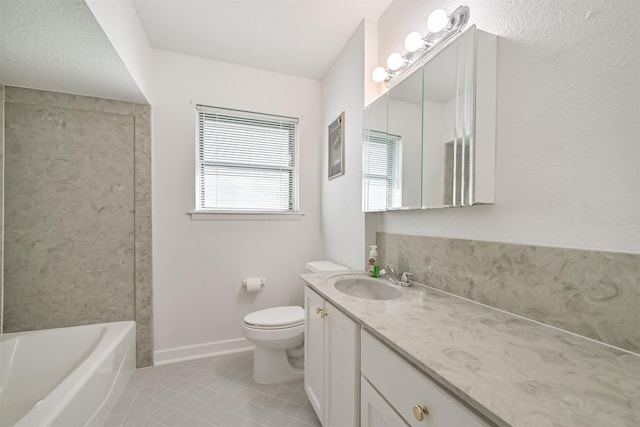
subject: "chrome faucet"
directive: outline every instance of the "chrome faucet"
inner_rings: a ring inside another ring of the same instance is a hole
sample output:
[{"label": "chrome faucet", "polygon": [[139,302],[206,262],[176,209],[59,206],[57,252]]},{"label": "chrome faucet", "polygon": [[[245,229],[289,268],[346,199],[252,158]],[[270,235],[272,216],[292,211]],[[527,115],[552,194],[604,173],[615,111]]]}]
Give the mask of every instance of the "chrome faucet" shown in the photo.
[{"label": "chrome faucet", "polygon": [[409,272],[405,272],[402,274],[401,281],[400,279],[401,286],[406,287],[412,286],[411,282],[410,284],[410,279],[412,278],[414,274]]},{"label": "chrome faucet", "polygon": [[412,286],[410,282],[410,277],[412,277],[414,273],[405,272],[400,275],[391,267],[387,265],[385,268],[380,271],[380,276],[386,276],[389,278],[390,282],[396,285],[403,287],[407,287]]}]

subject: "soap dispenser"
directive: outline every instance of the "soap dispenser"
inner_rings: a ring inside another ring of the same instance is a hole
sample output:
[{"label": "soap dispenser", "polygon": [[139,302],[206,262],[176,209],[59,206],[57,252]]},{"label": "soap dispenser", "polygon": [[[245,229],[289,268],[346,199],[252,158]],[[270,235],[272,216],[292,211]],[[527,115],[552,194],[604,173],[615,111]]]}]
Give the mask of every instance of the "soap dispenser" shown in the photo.
[{"label": "soap dispenser", "polygon": [[376,263],[377,253],[377,245],[371,245],[370,247],[370,251],[368,263],[368,273],[370,277],[379,277],[379,267]]}]

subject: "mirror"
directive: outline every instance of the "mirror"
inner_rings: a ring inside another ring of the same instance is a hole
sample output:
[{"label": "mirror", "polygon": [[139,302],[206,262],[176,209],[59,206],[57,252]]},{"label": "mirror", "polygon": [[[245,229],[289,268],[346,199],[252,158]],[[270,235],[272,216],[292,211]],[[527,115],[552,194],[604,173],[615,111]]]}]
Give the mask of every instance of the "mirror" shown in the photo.
[{"label": "mirror", "polygon": [[421,208],[422,140],[422,108],[423,74],[421,69],[416,71],[395,86],[393,90],[388,93],[388,119],[389,144],[397,145],[397,158],[395,166],[398,170],[393,171],[397,177],[393,184],[395,193],[386,209],[417,209]]},{"label": "mirror", "polygon": [[473,151],[473,109],[475,94],[475,88],[472,80],[474,60],[475,32],[467,31],[459,36],[454,43],[448,46],[423,66],[423,139],[424,151],[423,164],[424,176],[422,190],[423,207],[450,207],[471,205],[473,194],[473,182],[471,174],[471,155]]},{"label": "mirror", "polygon": [[392,182],[393,174],[388,171],[388,166],[390,162],[390,156],[394,155],[393,150],[389,153],[387,125],[388,94],[384,94],[368,106],[365,110],[363,120],[362,164],[363,168],[362,189],[363,199],[363,211],[368,212],[383,211],[393,202],[388,198],[392,196]]},{"label": "mirror", "polygon": [[385,94],[365,108],[363,124],[363,208],[364,212],[407,209],[422,209],[469,206],[482,203],[493,203],[494,199],[496,38],[472,26],[428,59],[426,63],[405,77]]}]

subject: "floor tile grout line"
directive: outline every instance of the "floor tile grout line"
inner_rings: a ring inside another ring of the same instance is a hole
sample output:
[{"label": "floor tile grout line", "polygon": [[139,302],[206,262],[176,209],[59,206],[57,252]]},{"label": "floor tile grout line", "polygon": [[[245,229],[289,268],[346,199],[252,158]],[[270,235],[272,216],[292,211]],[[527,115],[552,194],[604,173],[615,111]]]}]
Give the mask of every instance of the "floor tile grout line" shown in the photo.
[{"label": "floor tile grout line", "polygon": [[[217,411],[224,411],[222,425],[233,416],[238,417],[248,425],[267,425],[274,419],[287,420],[290,425],[310,426],[319,425],[314,413],[304,393],[304,383],[298,381],[269,386],[253,384],[248,374],[251,363],[249,354],[241,358],[229,359],[218,358],[194,362],[190,361],[170,368],[162,367],[155,372],[151,367],[140,373],[136,372],[133,385],[127,385],[126,392],[132,399],[121,414],[123,421],[131,418],[130,413],[142,411],[147,416],[135,425],[141,426],[145,425],[168,426],[166,419],[172,415],[181,422],[192,419],[205,426],[213,425],[214,421],[210,417]],[[240,411],[245,405],[254,405],[257,409],[256,414],[266,414],[267,419],[247,418]],[[163,408],[165,412],[165,421],[161,416],[153,417],[153,412]],[[197,381],[200,377],[209,378],[213,382]],[[206,411],[198,413],[198,409],[208,407],[212,412]],[[233,406],[224,406],[233,400]],[[202,393],[209,390],[208,398]],[[165,398],[160,396],[167,391]],[[125,406],[119,402],[121,409]],[[204,416],[208,412],[209,418]],[[218,386],[212,387],[215,382]]]}]

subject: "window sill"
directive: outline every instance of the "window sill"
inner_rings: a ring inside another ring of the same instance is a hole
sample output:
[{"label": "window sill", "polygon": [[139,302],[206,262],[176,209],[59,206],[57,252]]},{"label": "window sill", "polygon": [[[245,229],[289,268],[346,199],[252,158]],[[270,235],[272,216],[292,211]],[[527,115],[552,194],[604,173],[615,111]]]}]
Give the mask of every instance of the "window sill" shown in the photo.
[{"label": "window sill", "polygon": [[198,221],[301,221],[305,213],[295,212],[235,212],[213,211],[190,211],[186,213],[191,216],[191,220]]}]

